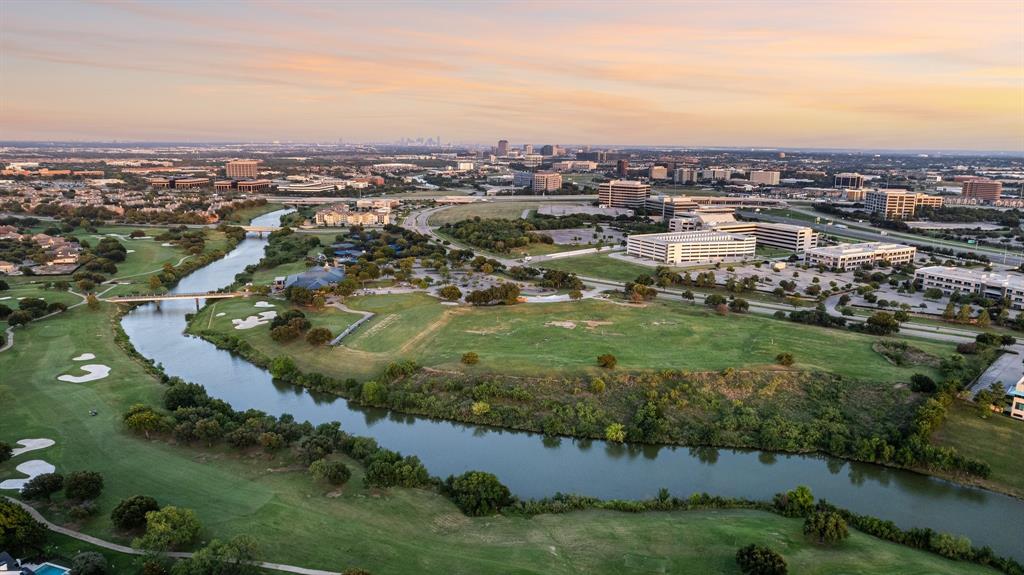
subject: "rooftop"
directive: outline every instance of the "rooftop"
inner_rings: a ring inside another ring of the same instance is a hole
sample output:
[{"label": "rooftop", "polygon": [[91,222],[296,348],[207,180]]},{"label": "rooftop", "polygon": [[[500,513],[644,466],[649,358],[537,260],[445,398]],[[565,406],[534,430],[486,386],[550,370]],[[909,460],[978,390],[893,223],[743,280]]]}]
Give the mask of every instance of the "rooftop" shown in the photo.
[{"label": "rooftop", "polygon": [[917,269],[917,273],[937,275],[946,278],[978,283],[986,285],[1008,287],[1024,290],[1024,277],[998,272],[988,272],[966,268],[947,266],[928,266]]},{"label": "rooftop", "polygon": [[876,242],[864,242],[866,243],[847,244],[813,248],[809,249],[807,253],[812,253],[818,255],[824,255],[837,257],[871,253],[882,251],[890,251],[907,249],[909,246],[903,244]]},{"label": "rooftop", "polygon": [[663,244],[692,243],[708,243],[726,241],[747,241],[753,239],[751,236],[714,231],[691,231],[687,232],[678,232],[632,235],[627,239],[634,239]]}]

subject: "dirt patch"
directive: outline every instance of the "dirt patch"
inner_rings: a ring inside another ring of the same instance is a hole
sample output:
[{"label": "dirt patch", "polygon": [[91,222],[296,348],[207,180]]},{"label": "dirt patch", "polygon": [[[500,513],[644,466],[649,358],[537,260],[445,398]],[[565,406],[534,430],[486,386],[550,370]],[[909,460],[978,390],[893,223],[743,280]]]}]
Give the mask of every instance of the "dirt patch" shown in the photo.
[{"label": "dirt patch", "polygon": [[583,322],[587,329],[594,329],[598,327],[609,325],[613,325],[613,322],[607,321],[587,320]]},{"label": "dirt patch", "polygon": [[932,367],[938,367],[941,363],[941,359],[938,357],[900,341],[886,340],[881,340],[872,343],[872,349],[881,355],[890,363],[897,366],[916,365]]},{"label": "dirt patch", "polygon": [[452,531],[463,528],[470,523],[470,519],[463,514],[449,513],[436,516],[432,522],[432,530],[442,532]]},{"label": "dirt patch", "polygon": [[545,326],[550,327],[558,327],[571,330],[575,328],[577,324],[572,321],[549,321],[544,324]]},{"label": "dirt patch", "polygon": [[393,323],[399,320],[398,314],[390,314],[386,316],[363,333],[364,336],[371,337],[379,331],[384,329]]}]

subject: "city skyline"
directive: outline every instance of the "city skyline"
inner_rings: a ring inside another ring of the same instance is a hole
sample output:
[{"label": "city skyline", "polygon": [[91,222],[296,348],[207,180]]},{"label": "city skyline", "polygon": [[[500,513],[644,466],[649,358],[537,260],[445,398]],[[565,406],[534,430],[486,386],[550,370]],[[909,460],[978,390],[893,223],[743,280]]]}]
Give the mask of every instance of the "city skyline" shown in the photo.
[{"label": "city skyline", "polygon": [[[1012,2],[904,4],[741,4],[633,4],[628,12],[613,4],[380,4],[94,3],[6,3],[0,6],[0,72],[6,81],[0,104],[4,140],[238,141],[387,141],[414,134],[443,134],[446,142],[600,142],[651,146],[991,150],[1024,151],[1024,5]],[[402,19],[389,18],[400,5]]]}]

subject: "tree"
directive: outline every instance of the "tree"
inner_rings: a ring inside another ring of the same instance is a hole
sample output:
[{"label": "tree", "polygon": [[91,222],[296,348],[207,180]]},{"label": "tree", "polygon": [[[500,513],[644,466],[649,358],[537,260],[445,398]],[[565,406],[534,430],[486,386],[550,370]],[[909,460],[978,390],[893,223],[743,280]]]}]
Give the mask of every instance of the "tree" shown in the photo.
[{"label": "tree", "polygon": [[784,366],[789,366],[793,365],[794,361],[794,357],[792,353],[787,352],[783,352],[776,355],[775,359],[778,364]]},{"label": "tree", "polygon": [[620,443],[624,442],[626,438],[626,433],[624,425],[620,423],[612,423],[607,426],[605,430],[605,439],[612,442]]},{"label": "tree", "polygon": [[989,313],[987,309],[982,309],[976,319],[976,324],[980,327],[988,327],[991,323],[991,319]]},{"label": "tree", "polygon": [[614,369],[617,364],[617,359],[614,355],[609,353],[598,355],[597,360],[599,366],[608,369]]},{"label": "tree", "polygon": [[949,321],[953,320],[956,314],[955,309],[955,304],[951,299],[947,304],[942,314],[943,319]]},{"label": "tree", "polygon": [[166,428],[166,423],[163,417],[150,407],[142,405],[138,405],[132,407],[125,415],[123,420],[126,427],[131,430],[137,433],[142,433],[149,439],[150,433],[162,430]]},{"label": "tree", "polygon": [[13,452],[11,445],[5,442],[0,442],[0,463],[11,459]]},{"label": "tree", "polygon": [[76,554],[72,559],[71,572],[75,575],[105,575],[108,568],[107,562],[104,556],[97,552],[87,551]]},{"label": "tree", "polygon": [[451,499],[466,515],[475,516],[481,516],[493,514],[499,512],[502,508],[511,504],[513,500],[510,490],[498,480],[494,474],[478,471],[469,471],[457,477],[449,475],[444,487],[446,493]]},{"label": "tree", "polygon": [[343,462],[337,461],[328,461],[325,459],[318,459],[309,465],[309,471],[312,476],[319,480],[324,480],[333,485],[342,485],[350,478],[351,474],[350,470]]},{"label": "tree", "polygon": [[205,440],[208,446],[212,446],[212,444],[223,436],[223,429],[218,420],[211,417],[198,420],[195,425],[195,435],[201,440]]},{"label": "tree", "polygon": [[814,497],[812,492],[808,486],[799,486],[795,489],[783,493],[777,494],[774,498],[773,504],[784,516],[791,517],[805,516],[811,510],[814,503]]},{"label": "tree", "polygon": [[156,511],[151,511],[146,514],[146,530],[144,535],[133,542],[133,546],[152,551],[159,552],[181,548],[193,542],[198,536],[201,525],[194,511],[189,509],[170,506]]},{"label": "tree", "polygon": [[993,382],[988,388],[980,390],[975,396],[974,400],[976,403],[979,414],[982,418],[986,418],[992,414],[992,408],[997,407],[1002,410],[1006,393],[1004,386],[999,382]]},{"label": "tree", "polygon": [[810,514],[805,521],[803,528],[803,533],[814,538],[821,544],[832,544],[840,541],[848,537],[849,533],[846,522],[838,512],[827,510],[819,510]]},{"label": "tree", "polygon": [[306,338],[307,343],[313,346],[321,346],[329,342],[333,337],[331,332],[328,328],[318,327],[312,329],[307,333]]},{"label": "tree", "polygon": [[141,495],[136,495],[125,499],[121,500],[112,511],[110,516],[113,524],[119,529],[123,531],[130,531],[142,528],[146,525],[146,514],[152,511],[158,511],[160,508],[156,500],[152,497]]},{"label": "tree", "polygon": [[94,311],[100,308],[100,301],[95,294],[89,293],[86,298],[86,302],[89,309]]},{"label": "tree", "polygon": [[239,535],[226,542],[215,539],[198,551],[190,558],[175,563],[171,570],[171,575],[254,575],[260,571],[257,565],[258,557],[258,546],[255,539],[247,535]]},{"label": "tree", "polygon": [[456,285],[446,285],[438,291],[439,296],[444,300],[452,302],[457,301],[462,298],[462,292]]},{"label": "tree", "polygon": [[67,498],[74,501],[82,501],[95,499],[100,495],[103,489],[104,485],[103,477],[100,473],[92,471],[77,471],[69,474],[65,481],[64,491]]},{"label": "tree", "polygon": [[738,550],[736,554],[736,561],[742,573],[746,575],[784,575],[788,573],[787,565],[784,559],[779,553],[768,547],[755,544],[751,544]]},{"label": "tree", "polygon": [[22,310],[18,310],[11,313],[8,317],[8,324],[11,326],[17,326],[24,325],[30,322],[33,318],[30,312]]},{"label": "tree", "polygon": [[748,311],[749,307],[749,303],[745,299],[736,298],[731,301],[728,306],[729,310],[733,312],[740,313]]},{"label": "tree", "polygon": [[148,280],[148,285],[150,290],[156,291],[163,287],[163,281],[159,275],[151,275]]},{"label": "tree", "polygon": [[35,520],[29,512],[16,503],[0,497],[0,548],[12,554],[16,557],[24,556],[40,548],[46,540],[48,531],[45,525]]},{"label": "tree", "polygon": [[467,352],[462,355],[461,359],[461,363],[468,365],[476,365],[479,361],[479,355],[474,352]]},{"label": "tree", "polygon": [[863,330],[867,333],[878,335],[889,335],[899,331],[899,324],[894,315],[888,312],[875,312],[867,319],[863,325]]},{"label": "tree", "polygon": [[706,296],[704,301],[705,305],[709,307],[714,308],[720,305],[724,305],[728,302],[725,297],[719,294],[710,294]]},{"label": "tree", "polygon": [[578,289],[574,289],[569,292],[569,296],[572,301],[579,301],[583,296],[582,292]]},{"label": "tree", "polygon": [[30,500],[49,500],[52,494],[59,492],[63,488],[64,482],[64,476],[58,473],[47,473],[38,475],[29,480],[22,488],[20,493],[23,498]]},{"label": "tree", "polygon": [[969,304],[965,304],[961,306],[961,307],[957,315],[957,321],[964,323],[969,322],[972,314],[972,309]]}]

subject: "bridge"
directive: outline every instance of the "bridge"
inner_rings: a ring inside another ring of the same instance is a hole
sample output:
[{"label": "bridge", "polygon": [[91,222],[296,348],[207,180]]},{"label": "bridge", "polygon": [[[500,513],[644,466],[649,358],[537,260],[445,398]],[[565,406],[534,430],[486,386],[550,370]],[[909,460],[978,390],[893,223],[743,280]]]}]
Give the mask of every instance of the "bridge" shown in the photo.
[{"label": "bridge", "polygon": [[199,301],[207,299],[224,299],[242,297],[247,297],[252,294],[247,291],[238,291],[236,292],[217,292],[195,293],[157,294],[144,294],[138,295],[116,296],[105,298],[102,301],[118,304],[148,302],[156,302],[158,306],[161,301],[189,300],[195,300],[197,312],[199,308]]},{"label": "bridge", "polygon": [[243,226],[238,226],[243,228],[247,232],[259,233],[262,236],[263,233],[268,233],[273,232],[281,228],[278,226],[260,226],[247,225]]}]

